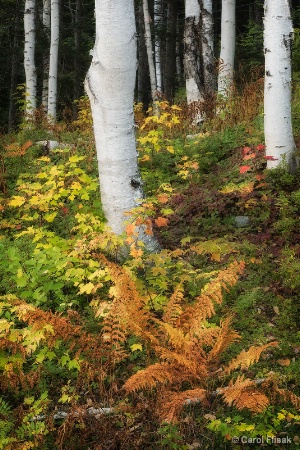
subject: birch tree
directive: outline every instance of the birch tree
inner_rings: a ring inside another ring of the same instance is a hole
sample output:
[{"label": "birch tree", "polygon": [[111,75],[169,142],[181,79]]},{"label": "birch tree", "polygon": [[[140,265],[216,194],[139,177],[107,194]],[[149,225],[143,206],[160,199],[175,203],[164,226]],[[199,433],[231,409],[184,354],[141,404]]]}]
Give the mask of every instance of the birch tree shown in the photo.
[{"label": "birch tree", "polygon": [[296,168],[296,164],[294,154],[295,145],[293,136],[291,112],[291,45],[293,33],[290,6],[289,0],[265,0],[264,27],[265,78],[264,93],[264,125],[267,161],[268,167],[270,169],[278,166],[284,157],[288,165],[293,172]]},{"label": "birch tree", "polygon": [[161,41],[158,30],[160,29],[161,16],[162,12],[162,5],[161,0],[154,0],[154,42],[155,48],[154,52],[155,60],[156,85],[157,93],[162,93],[162,83],[161,62]]},{"label": "birch tree", "polygon": [[43,18],[42,16],[43,24],[43,29],[47,44],[46,50],[43,56],[43,77],[42,100],[42,104],[47,112],[48,102],[48,89],[49,67],[49,61],[50,57],[49,50],[50,35],[51,19],[51,0],[43,0]]},{"label": "birch tree", "polygon": [[25,0],[24,23],[24,30],[25,34],[24,45],[24,63],[26,84],[25,88],[26,94],[26,117],[29,118],[36,107],[36,99],[37,79],[35,61],[35,37],[36,33],[35,26],[35,0]]},{"label": "birch tree", "polygon": [[220,63],[218,82],[218,93],[221,95],[226,97],[231,87],[232,87],[234,72],[235,47],[236,37],[235,14],[236,0],[222,0],[221,25],[221,40]]},{"label": "birch tree", "polygon": [[57,85],[58,63],[59,36],[59,0],[51,0],[51,29],[50,50],[49,71],[48,94],[48,109],[47,113],[48,117],[51,121],[55,122],[56,118],[57,100]]},{"label": "birch tree", "polygon": [[[105,216],[109,225],[114,233],[120,234],[124,231],[126,218],[124,214],[139,204],[143,196],[142,183],[138,166],[134,127],[133,106],[136,68],[136,33],[133,0],[96,0],[96,37],[91,65],[87,74],[85,85],[91,105],[99,171],[101,199]],[[144,241],[146,248],[151,251],[159,250],[159,245],[153,237],[148,235],[141,228],[140,239]]]},{"label": "birch tree", "polygon": [[143,0],[143,9],[145,28],[145,39],[147,52],[149,72],[150,76],[151,91],[151,95],[153,103],[157,100],[157,83],[155,67],[154,55],[152,42],[151,29],[151,25],[150,27],[151,20],[149,12],[148,0]]},{"label": "birch tree", "polygon": [[202,9],[201,20],[202,24],[201,35],[201,47],[202,52],[203,68],[204,86],[205,94],[210,96],[214,93],[216,85],[215,78],[214,50],[213,13],[212,0],[202,0]]},{"label": "birch tree", "polygon": [[204,100],[203,83],[200,79],[199,68],[200,65],[199,58],[201,54],[200,43],[200,5],[198,0],[186,0],[185,5],[185,29],[184,42],[185,46],[184,55],[184,62],[186,82],[186,92],[188,105],[193,102]]}]

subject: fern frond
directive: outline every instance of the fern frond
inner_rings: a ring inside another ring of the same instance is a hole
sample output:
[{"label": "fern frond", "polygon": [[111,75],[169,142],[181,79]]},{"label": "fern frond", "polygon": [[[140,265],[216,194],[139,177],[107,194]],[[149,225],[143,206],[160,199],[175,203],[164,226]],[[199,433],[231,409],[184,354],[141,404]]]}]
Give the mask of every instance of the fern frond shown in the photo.
[{"label": "fern frond", "polygon": [[184,292],[183,288],[182,283],[181,283],[177,285],[177,286],[169,301],[163,316],[162,321],[169,324],[174,325],[180,316],[182,312],[182,309],[181,304],[184,297]]},{"label": "fern frond", "polygon": [[256,385],[255,382],[249,379],[244,379],[244,376],[239,376],[235,382],[231,381],[228,387],[220,389],[219,388],[217,392],[222,394],[224,400],[229,406],[234,405],[238,409],[242,409],[246,408],[253,412],[261,412],[269,405],[269,401],[265,394],[262,393],[255,389]]},{"label": "fern frond", "polygon": [[225,374],[229,374],[232,371],[238,368],[245,370],[249,368],[250,366],[258,361],[263,351],[270,347],[274,347],[278,346],[278,342],[273,341],[269,343],[262,346],[251,346],[248,351],[243,350],[241,353],[228,364],[224,371]]},{"label": "fern frond", "polygon": [[183,331],[179,328],[174,328],[171,324],[167,323],[159,322],[160,323],[160,327],[167,335],[167,343],[173,347],[177,350],[181,350],[182,352],[189,351],[190,347],[190,342],[187,336],[184,335]]},{"label": "fern frond", "polygon": [[212,363],[215,364],[219,359],[222,353],[234,342],[240,339],[240,335],[234,330],[230,328],[232,320],[229,316],[228,318],[220,322],[219,333],[217,337],[216,341],[208,355],[208,363]]},{"label": "fern frond", "polygon": [[138,372],[130,377],[125,383],[123,387],[128,392],[136,392],[143,389],[149,389],[157,387],[158,384],[166,384],[171,383],[174,379],[174,371],[172,374],[172,367],[167,363],[157,363],[147,367],[146,369],[138,371]]},{"label": "fern frond", "polygon": [[206,390],[201,388],[194,388],[196,389],[187,390],[183,392],[175,392],[167,393],[161,397],[159,404],[159,409],[158,413],[162,420],[168,422],[176,422],[178,417],[180,413],[184,407],[189,404],[202,402],[206,400]]}]

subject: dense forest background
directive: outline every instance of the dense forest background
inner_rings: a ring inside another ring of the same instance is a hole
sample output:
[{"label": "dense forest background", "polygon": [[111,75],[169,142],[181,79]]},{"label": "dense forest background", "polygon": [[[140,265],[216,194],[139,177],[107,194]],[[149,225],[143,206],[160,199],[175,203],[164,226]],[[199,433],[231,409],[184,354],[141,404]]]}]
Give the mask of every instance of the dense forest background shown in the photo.
[{"label": "dense forest background", "polygon": [[[60,2],[60,32],[58,82],[58,119],[73,119],[76,114],[76,105],[74,101],[84,94],[83,82],[91,60],[90,52],[94,44],[95,29],[94,0],[71,0]],[[7,130],[18,124],[20,117],[18,106],[22,105],[22,86],[25,82],[24,65],[24,26],[23,22],[24,4],[23,0],[0,0],[0,43],[0,129]],[[184,91],[183,58],[184,0],[165,0],[158,32],[161,38],[163,93],[168,101],[173,101],[174,97],[184,98]],[[263,0],[237,0],[236,11],[236,22],[237,42],[235,63],[237,81],[249,77],[256,71],[257,78],[263,74],[255,69],[262,66],[264,61],[262,32]],[[145,43],[141,2],[136,1],[136,17],[138,37],[138,57],[139,65],[136,92],[136,100],[146,104],[151,100],[149,74]],[[38,1],[36,15],[36,57],[39,104],[41,103],[43,72],[43,58],[49,47],[42,25],[42,1]],[[213,4],[215,43],[215,58],[219,56],[221,12],[221,0],[215,0]],[[297,0],[292,0],[294,26],[297,43],[300,25],[300,8]],[[299,58],[294,54],[293,62],[295,71],[300,69]],[[149,1],[150,15],[153,16],[153,1]],[[300,53],[296,44],[295,51]]]}]

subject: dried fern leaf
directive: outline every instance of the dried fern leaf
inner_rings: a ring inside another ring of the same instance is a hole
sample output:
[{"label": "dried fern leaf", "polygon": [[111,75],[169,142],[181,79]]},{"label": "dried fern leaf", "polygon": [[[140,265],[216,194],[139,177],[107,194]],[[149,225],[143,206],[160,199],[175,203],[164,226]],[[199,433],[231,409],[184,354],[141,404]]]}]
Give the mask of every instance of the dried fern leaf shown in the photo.
[{"label": "dried fern leaf", "polygon": [[127,392],[136,392],[143,389],[151,389],[156,387],[158,383],[163,384],[173,383],[172,382],[174,378],[174,373],[172,373],[172,368],[169,364],[165,363],[157,363],[150,366],[143,370],[138,371],[138,372],[130,377],[125,383],[123,387]]},{"label": "dried fern leaf", "polygon": [[160,399],[159,405],[159,409],[158,413],[162,420],[168,422],[176,422],[180,413],[184,407],[189,404],[205,401],[206,397],[206,390],[201,388],[197,388],[195,389],[187,390],[183,392],[174,392],[168,393]]},{"label": "dried fern leaf", "polygon": [[269,343],[262,346],[251,346],[248,351],[243,350],[241,353],[228,364],[224,371],[224,373],[228,374],[232,371],[238,368],[245,370],[249,368],[250,366],[258,361],[263,351],[270,347],[274,347],[278,346],[278,342],[273,341]]}]

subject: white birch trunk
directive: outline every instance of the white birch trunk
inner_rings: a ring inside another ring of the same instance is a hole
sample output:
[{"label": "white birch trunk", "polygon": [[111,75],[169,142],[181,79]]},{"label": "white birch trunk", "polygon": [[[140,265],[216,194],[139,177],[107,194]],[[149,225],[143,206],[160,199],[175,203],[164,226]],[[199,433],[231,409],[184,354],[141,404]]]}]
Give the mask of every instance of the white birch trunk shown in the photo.
[{"label": "white birch trunk", "polygon": [[205,93],[209,95],[213,94],[216,85],[215,80],[214,48],[213,16],[212,0],[203,0],[202,19],[202,33],[201,37],[202,41],[202,47],[203,69],[204,81]]},{"label": "white birch trunk", "polygon": [[152,42],[151,31],[151,27],[150,25],[151,21],[148,4],[148,0],[143,0],[143,8],[145,28],[145,39],[147,52],[149,71],[150,77],[151,93],[153,104],[157,99],[157,82],[155,70],[154,56]]},{"label": "white birch trunk", "polygon": [[24,23],[25,40],[24,47],[24,63],[26,83],[26,109],[25,111],[27,119],[32,115],[34,109],[36,109],[36,89],[37,81],[35,61],[35,0],[25,0]]},{"label": "white birch trunk", "polygon": [[199,54],[200,50],[199,46],[200,42],[199,38],[200,8],[198,0],[186,0],[185,7],[185,34],[184,38],[185,42],[185,50],[184,61],[185,67],[186,89],[187,100],[188,104],[199,101],[203,101],[204,99],[203,91],[201,89],[201,82],[199,74]]},{"label": "white birch trunk", "polygon": [[[48,104],[48,89],[49,67],[49,48],[48,45],[43,58],[43,76],[42,99],[42,104],[47,112]],[[44,34],[48,43],[50,42],[50,38],[51,16],[51,4],[50,0],[43,0],[43,18],[42,16],[43,23],[43,28]]]},{"label": "white birch trunk", "polygon": [[[85,85],[91,104],[98,163],[102,206],[108,223],[114,233],[121,234],[125,229],[124,221],[129,219],[124,214],[139,204],[143,196],[142,185],[138,167],[134,126],[133,107],[136,67],[136,33],[133,0],[96,0],[96,38],[91,66],[87,74]],[[142,232],[140,237],[144,242],[148,250],[153,251],[158,250],[159,246],[155,239]]]},{"label": "white birch trunk", "polygon": [[220,64],[218,82],[218,93],[226,98],[233,84],[234,69],[235,47],[236,36],[235,15],[236,0],[222,0],[221,27],[221,41]]},{"label": "white birch trunk", "polygon": [[293,32],[289,0],[265,0],[264,29],[265,76],[264,103],[264,126],[266,149],[266,155],[275,159],[266,161],[269,169],[277,167],[284,156],[291,170],[295,170],[295,163],[293,155],[295,147],[292,128],[291,109],[291,44]]},{"label": "white birch trunk", "polygon": [[47,114],[50,121],[55,122],[56,120],[57,96],[57,84],[58,62],[59,36],[59,0],[51,0],[51,29],[50,52],[49,71],[48,94],[48,109]]},{"label": "white birch trunk", "polygon": [[162,93],[162,85],[161,62],[161,40],[157,32],[158,29],[160,28],[162,8],[161,0],[154,0],[154,24],[155,36],[154,40],[155,44],[155,50],[154,54],[155,58],[155,62],[156,84],[156,89],[158,93]]}]

